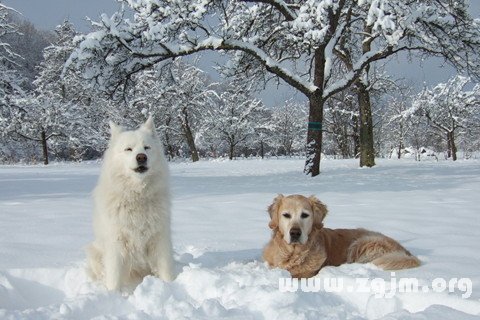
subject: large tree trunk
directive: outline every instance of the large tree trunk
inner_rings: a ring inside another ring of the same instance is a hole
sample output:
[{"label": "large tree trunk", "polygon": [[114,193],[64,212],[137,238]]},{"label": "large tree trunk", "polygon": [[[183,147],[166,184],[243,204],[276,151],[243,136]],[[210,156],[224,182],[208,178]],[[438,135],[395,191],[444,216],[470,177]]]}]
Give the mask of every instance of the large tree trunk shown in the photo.
[{"label": "large tree trunk", "polygon": [[324,103],[323,99],[318,97],[315,95],[310,98],[309,104],[308,133],[307,132],[306,162],[304,172],[314,177],[320,174],[321,151],[322,147],[322,131],[323,111],[323,107]]},{"label": "large tree trunk", "polygon": [[46,134],[44,130],[42,130],[41,134],[41,138],[42,148],[43,152],[44,164],[47,165],[49,164],[48,153],[48,148]]},{"label": "large tree trunk", "polygon": [[186,108],[182,108],[182,117],[183,115],[182,123],[182,127],[187,144],[190,150],[191,158],[193,162],[199,161],[199,157],[192,131],[190,127],[188,117],[188,113]]},{"label": "large tree trunk", "polygon": [[[360,167],[373,167],[375,164],[375,158],[373,134],[373,124],[371,106],[370,96],[367,85],[366,83],[362,82],[362,78],[367,82],[370,68],[368,65],[363,72],[363,76],[356,83],[359,107],[360,121]],[[369,39],[368,41],[364,40],[362,43],[362,53],[365,54],[371,51],[371,44],[373,40]],[[372,32],[372,26],[364,26],[365,35],[370,35]]]},{"label": "large tree trunk", "polygon": [[260,141],[260,154],[262,159],[264,159],[264,142],[262,141]]},{"label": "large tree trunk", "polygon": [[360,119],[360,167],[373,167],[375,164],[374,139],[373,138],[373,124],[371,108],[370,97],[367,86],[359,80],[357,83],[357,91],[359,107]]},{"label": "large tree trunk", "polygon": [[314,177],[320,174],[320,168],[322,144],[322,130],[323,112],[325,101],[323,98],[324,74],[325,59],[324,48],[322,47],[316,49],[314,56],[314,84],[318,89],[309,98],[309,109],[308,126],[306,152],[306,161],[304,171],[307,175]]}]

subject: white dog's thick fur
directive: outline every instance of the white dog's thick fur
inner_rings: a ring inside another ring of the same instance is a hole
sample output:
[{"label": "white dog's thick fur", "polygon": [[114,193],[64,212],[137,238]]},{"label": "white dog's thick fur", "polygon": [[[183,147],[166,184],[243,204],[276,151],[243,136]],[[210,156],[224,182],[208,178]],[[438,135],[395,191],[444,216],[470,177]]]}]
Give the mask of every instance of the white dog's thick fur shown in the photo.
[{"label": "white dog's thick fur", "polygon": [[123,131],[121,127],[111,123],[111,140],[105,153],[99,181],[94,191],[94,215],[93,220],[95,239],[87,249],[88,272],[92,278],[103,282],[108,290],[130,290],[143,280],[144,276],[152,274],[166,281],[173,280],[174,276],[171,238],[170,233],[170,210],[169,177],[168,167],[160,141],[156,137],[153,121],[150,117],[140,128],[134,131]]}]

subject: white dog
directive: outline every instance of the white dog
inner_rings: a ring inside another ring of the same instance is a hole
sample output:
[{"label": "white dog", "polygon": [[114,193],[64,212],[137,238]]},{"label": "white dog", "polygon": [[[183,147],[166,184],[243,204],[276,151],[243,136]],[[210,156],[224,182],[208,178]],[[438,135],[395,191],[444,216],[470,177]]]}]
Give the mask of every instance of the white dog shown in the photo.
[{"label": "white dog", "polygon": [[170,281],[174,279],[172,249],[170,233],[170,217],[169,172],[162,145],[156,136],[153,121],[151,117],[136,131],[125,131],[120,127],[111,122],[111,140],[105,153],[99,181],[94,191],[94,215],[93,220],[95,240],[87,249],[88,271],[92,278],[103,282],[108,290],[130,290],[142,281],[144,276],[152,274],[166,281]]}]

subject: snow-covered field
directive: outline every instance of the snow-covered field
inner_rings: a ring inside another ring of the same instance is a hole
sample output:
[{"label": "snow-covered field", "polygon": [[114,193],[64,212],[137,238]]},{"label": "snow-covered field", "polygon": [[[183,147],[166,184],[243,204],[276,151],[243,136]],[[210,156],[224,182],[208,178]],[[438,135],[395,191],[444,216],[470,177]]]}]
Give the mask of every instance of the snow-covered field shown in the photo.
[{"label": "snow-covered field", "polygon": [[[324,160],[322,176],[312,179],[302,175],[303,160],[272,160],[211,161],[171,164],[173,203],[173,238],[179,275],[173,283],[165,283],[153,277],[147,277],[130,296],[109,292],[88,280],[83,269],[85,262],[83,247],[92,239],[90,194],[99,172],[99,164],[95,163],[42,166],[0,166],[0,319],[307,319],[477,319],[480,315],[480,210],[480,161],[439,162],[404,160],[378,160],[378,166],[371,169],[358,169],[356,160]],[[289,275],[285,271],[268,269],[260,259],[262,248],[269,238],[267,206],[277,193],[315,194],[329,206],[330,213],[325,222],[328,227],[363,227],[380,231],[397,239],[422,260],[423,264],[420,268],[391,273],[382,271],[371,265],[355,264],[323,268],[317,277],[322,280],[334,278],[357,286],[355,278],[384,279],[388,288],[392,278],[417,278],[420,285],[431,285],[434,278],[468,278],[472,280],[471,297],[464,299],[467,287],[451,285],[454,292],[438,292],[396,293],[392,298],[375,296],[377,292],[325,292],[280,292],[278,279]]]}]

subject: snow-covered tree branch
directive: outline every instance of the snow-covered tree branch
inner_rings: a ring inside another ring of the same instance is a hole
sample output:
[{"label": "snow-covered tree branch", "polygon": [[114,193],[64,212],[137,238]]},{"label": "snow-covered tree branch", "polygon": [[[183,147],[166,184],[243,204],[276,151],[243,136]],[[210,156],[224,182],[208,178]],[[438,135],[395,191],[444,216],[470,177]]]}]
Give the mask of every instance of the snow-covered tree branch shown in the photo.
[{"label": "snow-covered tree branch", "polygon": [[[371,64],[402,51],[417,51],[421,54],[440,55],[457,68],[478,76],[479,66],[478,52],[480,47],[478,22],[468,16],[465,1],[452,2],[445,0],[426,1],[346,0],[327,1],[315,0],[286,2],[279,0],[245,1],[224,1],[202,0],[181,1],[169,0],[122,0],[124,8],[110,17],[105,16],[95,25],[96,31],[77,39],[78,48],[71,56],[67,64],[76,66],[91,83],[109,91],[115,91],[132,81],[132,76],[167,60],[208,50],[236,53],[230,66],[256,76],[267,71],[304,94],[309,100],[309,121],[307,137],[307,158],[305,172],[314,176],[320,173],[320,154],[322,146],[323,107],[327,99],[355,83],[361,77]],[[335,54],[342,52],[342,44],[351,44],[350,40],[358,38],[360,33],[364,50],[350,52],[350,69],[340,76],[332,74],[332,62]],[[133,19],[129,15],[129,10],[133,10]]]}]

